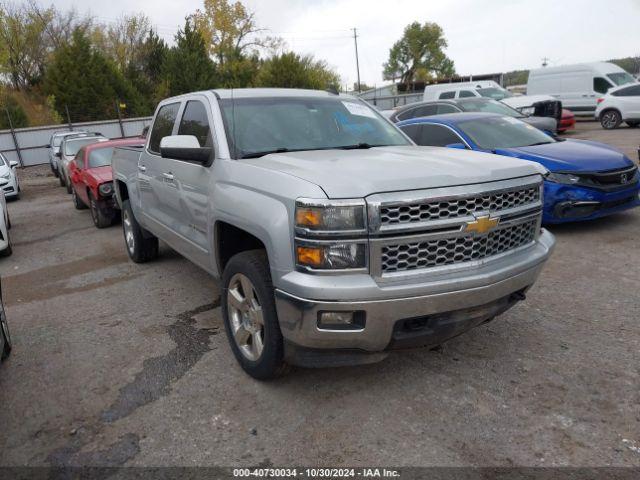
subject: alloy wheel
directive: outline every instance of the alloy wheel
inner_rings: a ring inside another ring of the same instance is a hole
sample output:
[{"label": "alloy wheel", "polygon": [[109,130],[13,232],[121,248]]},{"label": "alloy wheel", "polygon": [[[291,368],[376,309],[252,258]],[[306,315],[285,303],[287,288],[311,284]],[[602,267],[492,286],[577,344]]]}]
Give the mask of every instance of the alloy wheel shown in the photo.
[{"label": "alloy wheel", "polygon": [[250,279],[239,272],[233,276],[229,284],[227,296],[227,307],[231,329],[235,343],[244,357],[252,361],[257,361],[260,357],[264,348],[264,331],[265,327],[263,313],[253,285]]},{"label": "alloy wheel", "polygon": [[135,250],[135,240],[131,218],[128,211],[124,209],[122,219],[125,241],[130,254],[133,255]]},{"label": "alloy wheel", "polygon": [[605,128],[610,129],[615,128],[615,127],[618,122],[617,118],[617,114],[614,112],[606,112],[602,117],[602,124]]}]

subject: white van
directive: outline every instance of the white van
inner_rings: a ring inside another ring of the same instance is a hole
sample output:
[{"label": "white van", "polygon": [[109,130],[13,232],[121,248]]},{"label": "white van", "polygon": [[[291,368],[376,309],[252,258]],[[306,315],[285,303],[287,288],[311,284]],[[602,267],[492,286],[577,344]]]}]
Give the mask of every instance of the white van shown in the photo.
[{"label": "white van", "polygon": [[598,99],[611,88],[636,81],[631,75],[621,68],[614,64],[606,62],[596,62],[554,67],[547,67],[531,70],[528,77],[527,90],[527,95],[542,94],[552,95],[562,101],[563,107],[573,111],[577,115],[586,115],[593,116]]},{"label": "white van", "polygon": [[561,117],[562,103],[550,95],[535,95],[515,96],[496,82],[491,80],[450,83],[427,85],[424,90],[423,101],[434,101],[446,99],[481,97],[490,98],[502,102],[526,115],[554,118],[558,122]]}]

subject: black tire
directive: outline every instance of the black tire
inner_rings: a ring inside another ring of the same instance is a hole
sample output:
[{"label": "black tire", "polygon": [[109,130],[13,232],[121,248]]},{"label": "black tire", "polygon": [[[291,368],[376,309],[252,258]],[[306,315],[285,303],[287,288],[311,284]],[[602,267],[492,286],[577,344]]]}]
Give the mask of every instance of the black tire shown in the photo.
[{"label": "black tire", "polygon": [[8,242],[7,246],[4,250],[0,251],[0,257],[8,257],[12,255],[12,245],[11,238],[7,229],[7,242]]},{"label": "black tire", "polygon": [[66,186],[65,177],[64,179],[64,174],[61,172],[60,172],[58,177],[59,181],[61,187],[65,187]]},{"label": "black tire", "polygon": [[615,129],[619,127],[622,121],[621,115],[619,111],[612,109],[603,111],[600,115],[600,123],[604,129]]},{"label": "black tire", "polygon": [[105,228],[111,226],[113,221],[113,217],[107,214],[101,209],[92,193],[90,192],[88,193],[89,199],[89,206],[91,214],[92,219],[95,226],[100,229]]},{"label": "black tire", "polygon": [[626,121],[627,125],[631,128],[636,128],[640,125],[640,121]]},{"label": "black tire", "polygon": [[69,180],[67,181],[65,181],[65,185],[67,194],[71,194],[73,189],[72,184],[73,183]]},{"label": "black tire", "polygon": [[8,325],[6,321],[6,316],[4,312],[4,307],[3,309],[2,317],[0,319],[0,334],[4,339],[4,347],[2,352],[0,352],[0,357],[3,361],[10,355],[12,348],[12,343]]},{"label": "black tire", "polygon": [[[222,299],[221,304],[226,333],[232,350],[237,360],[245,372],[254,378],[260,380],[267,380],[281,376],[287,371],[288,367],[284,361],[284,350],[283,341],[276,310],[274,293],[267,256],[265,250],[251,250],[236,254],[230,259],[225,268],[222,278]],[[263,348],[259,357],[253,361],[243,355],[234,337],[230,322],[228,300],[230,280],[237,274],[241,274],[248,278],[251,282],[262,312],[263,322]]]},{"label": "black tire", "polygon": [[78,197],[77,193],[74,188],[72,191],[72,200],[74,205],[77,210],[82,210],[87,208],[87,207],[83,201]]},{"label": "black tire", "polygon": [[[136,263],[145,263],[158,257],[158,239],[140,226],[136,220],[130,205],[129,200],[124,200],[122,204],[123,231],[127,252],[130,258]],[[129,243],[128,236],[127,238],[129,228],[133,244]]]},{"label": "black tire", "polygon": [[57,169],[54,169],[53,167],[51,168],[53,173],[56,178],[60,177],[59,176],[59,173]]}]

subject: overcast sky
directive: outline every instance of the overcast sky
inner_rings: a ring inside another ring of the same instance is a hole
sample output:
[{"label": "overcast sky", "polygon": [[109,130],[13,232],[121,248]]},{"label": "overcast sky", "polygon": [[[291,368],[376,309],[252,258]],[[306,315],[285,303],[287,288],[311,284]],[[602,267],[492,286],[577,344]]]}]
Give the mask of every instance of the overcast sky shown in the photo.
[{"label": "overcast sky", "polygon": [[[448,45],[447,54],[453,59],[458,74],[480,74],[538,67],[543,57],[548,57],[551,65],[601,60],[640,54],[640,0],[398,0],[388,1],[356,0],[243,0],[248,9],[255,12],[258,25],[283,38],[290,49],[300,53],[310,53],[326,61],[337,70],[344,84],[352,84],[356,78],[354,46],[351,28],[358,28],[361,80],[369,84],[382,84],[382,63],[387,59],[389,48],[401,37],[404,27],[413,21],[438,23],[444,30]],[[187,15],[202,6],[202,0],[110,0],[99,2],[84,0],[38,0],[44,5],[52,3],[63,10],[74,5],[78,10],[91,12],[103,22],[112,21],[124,13],[144,12],[151,18],[161,36],[170,42]]]}]

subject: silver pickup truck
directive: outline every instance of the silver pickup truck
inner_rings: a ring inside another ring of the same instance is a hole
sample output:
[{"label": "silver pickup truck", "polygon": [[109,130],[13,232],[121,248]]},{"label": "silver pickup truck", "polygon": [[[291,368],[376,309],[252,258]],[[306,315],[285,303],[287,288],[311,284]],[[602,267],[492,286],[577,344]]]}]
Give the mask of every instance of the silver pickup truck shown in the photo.
[{"label": "silver pickup truck", "polygon": [[267,379],[282,373],[286,365],[331,366],[378,361],[396,348],[437,345],[502,313],[524,297],[552,251],[554,239],[541,225],[543,167],[532,163],[477,152],[415,146],[402,132],[360,99],[318,91],[276,89],[208,90],[163,100],[157,108],[147,143],[143,148],[117,148],[112,161],[116,194],[123,213],[123,229],[127,252],[134,262],[147,262],[158,255],[158,238],[222,281],[221,307],[230,345],[243,369],[256,378]]}]

